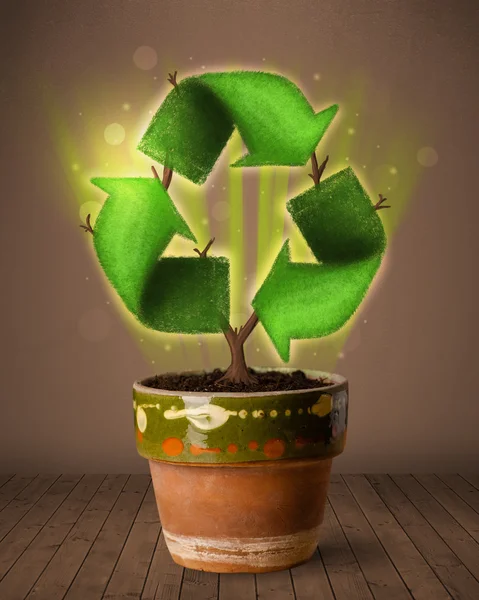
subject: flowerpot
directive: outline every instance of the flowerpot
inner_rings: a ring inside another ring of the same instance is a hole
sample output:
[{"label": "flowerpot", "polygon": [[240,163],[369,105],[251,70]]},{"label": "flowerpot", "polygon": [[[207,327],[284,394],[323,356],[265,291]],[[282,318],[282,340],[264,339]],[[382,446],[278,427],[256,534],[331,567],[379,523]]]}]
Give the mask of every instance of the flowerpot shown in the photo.
[{"label": "flowerpot", "polygon": [[[135,383],[133,393],[138,453],[148,459],[165,542],[175,562],[188,568],[216,572],[266,572],[287,569],[309,560],[318,545],[329,483],[332,459],[343,451],[345,445],[348,407],[348,382],[340,375],[304,370],[308,378],[327,378],[332,384],[325,387],[304,390],[252,393],[205,393],[161,390],[148,387],[151,379]],[[292,368],[275,368],[276,371],[293,372]],[[267,368],[254,368],[258,372],[272,370]]]}]

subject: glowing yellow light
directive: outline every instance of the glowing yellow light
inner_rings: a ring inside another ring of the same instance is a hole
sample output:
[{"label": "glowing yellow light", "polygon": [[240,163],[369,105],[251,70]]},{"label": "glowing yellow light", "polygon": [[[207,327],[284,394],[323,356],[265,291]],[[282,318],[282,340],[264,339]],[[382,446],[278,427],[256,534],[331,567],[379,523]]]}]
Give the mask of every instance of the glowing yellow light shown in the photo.
[{"label": "glowing yellow light", "polygon": [[105,128],[104,133],[104,137],[106,142],[111,145],[119,145],[124,141],[125,137],[125,130],[120,124],[116,123],[112,123]]},{"label": "glowing yellow light", "polygon": [[123,110],[125,111],[129,111],[131,109],[131,105],[128,103],[124,103],[122,106]]},{"label": "glowing yellow light", "polygon": [[396,167],[392,167],[389,169],[389,173],[393,175],[396,175],[397,173],[398,172]]},{"label": "glowing yellow light", "polygon": [[171,350],[171,346],[170,344],[166,344],[164,347],[164,348],[166,351],[170,351]]},{"label": "glowing yellow light", "polygon": [[348,128],[348,134],[350,135],[354,135],[355,133],[355,129],[353,128]]}]

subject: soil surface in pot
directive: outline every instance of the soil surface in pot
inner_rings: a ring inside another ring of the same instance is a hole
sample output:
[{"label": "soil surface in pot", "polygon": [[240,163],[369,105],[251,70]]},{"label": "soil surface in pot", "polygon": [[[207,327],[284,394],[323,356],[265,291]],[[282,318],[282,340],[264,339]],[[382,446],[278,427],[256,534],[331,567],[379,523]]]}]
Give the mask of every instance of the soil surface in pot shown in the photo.
[{"label": "soil surface in pot", "polygon": [[204,372],[199,374],[169,373],[155,376],[148,380],[147,387],[158,389],[177,391],[212,392],[242,392],[246,393],[276,391],[298,390],[325,387],[333,384],[329,379],[309,379],[302,370],[297,370],[291,373],[285,373],[277,371],[271,371],[264,373],[257,372],[252,368],[248,368],[248,372],[257,379],[256,383],[250,385],[242,383],[235,383],[227,381],[217,382],[223,375],[225,371],[217,369],[209,373]]}]

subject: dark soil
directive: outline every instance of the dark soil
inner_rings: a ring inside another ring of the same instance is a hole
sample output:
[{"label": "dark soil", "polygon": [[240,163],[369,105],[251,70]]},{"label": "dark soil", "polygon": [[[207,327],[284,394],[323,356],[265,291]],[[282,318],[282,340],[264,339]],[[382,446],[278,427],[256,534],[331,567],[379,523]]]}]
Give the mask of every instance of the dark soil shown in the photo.
[{"label": "dark soil", "polygon": [[210,373],[193,374],[175,373],[154,376],[145,381],[146,387],[175,391],[216,392],[243,392],[247,393],[276,391],[301,390],[322,387],[326,387],[333,384],[326,379],[308,379],[302,370],[297,370],[291,373],[284,373],[276,371],[271,371],[267,373],[259,373],[249,367],[248,372],[257,378],[257,383],[250,385],[224,381],[219,384],[215,383],[224,375],[224,370],[216,369]]}]

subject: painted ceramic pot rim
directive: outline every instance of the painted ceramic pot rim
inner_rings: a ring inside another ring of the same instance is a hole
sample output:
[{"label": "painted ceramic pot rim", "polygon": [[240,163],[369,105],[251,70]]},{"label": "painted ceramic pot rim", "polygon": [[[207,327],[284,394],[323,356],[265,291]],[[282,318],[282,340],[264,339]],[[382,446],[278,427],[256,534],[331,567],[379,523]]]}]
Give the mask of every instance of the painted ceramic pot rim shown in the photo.
[{"label": "painted ceramic pot rim", "polygon": [[[273,396],[295,395],[321,391],[325,393],[332,393],[348,388],[348,382],[346,378],[338,374],[321,371],[306,369],[301,369],[309,379],[327,379],[334,382],[332,384],[315,388],[293,390],[254,392],[204,392],[173,390],[166,390],[148,387],[148,382],[155,378],[151,376],[142,380],[134,382],[133,386],[134,390],[146,394],[152,395],[184,397],[186,396],[205,397],[245,398]],[[252,368],[259,373],[263,373],[271,371],[277,371],[285,373],[291,373],[300,369],[289,367],[259,367],[253,366]],[[174,374],[195,374],[208,373],[213,371],[213,369],[205,369],[203,370],[182,371],[178,373],[171,372],[163,373],[163,375]]]}]

